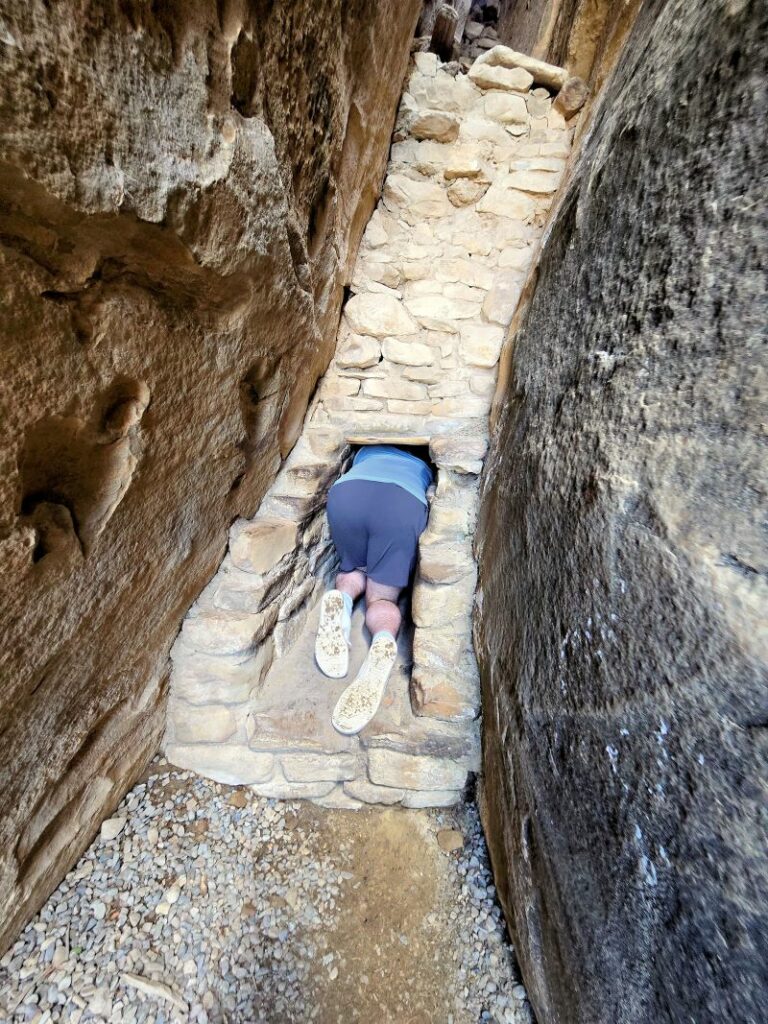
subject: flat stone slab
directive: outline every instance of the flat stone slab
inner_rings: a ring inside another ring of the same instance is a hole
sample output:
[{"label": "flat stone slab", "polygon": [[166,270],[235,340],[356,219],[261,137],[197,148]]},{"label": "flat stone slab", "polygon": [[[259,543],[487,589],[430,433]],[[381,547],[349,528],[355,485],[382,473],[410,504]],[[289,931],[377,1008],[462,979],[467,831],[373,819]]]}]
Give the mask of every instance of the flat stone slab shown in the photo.
[{"label": "flat stone slab", "polygon": [[398,753],[466,761],[475,769],[477,741],[474,736],[475,729],[464,723],[447,723],[415,716],[412,712],[408,689],[412,658],[411,627],[403,629],[398,640],[398,655],[381,707],[371,724],[357,737],[343,737],[331,725],[332,710],[342,691],[355,676],[365,658],[370,642],[370,635],[364,624],[364,602],[361,598],[353,614],[349,674],[344,680],[327,679],[317,668],[314,659],[314,642],[320,611],[319,605],[310,613],[303,631],[290,651],[275,662],[258,693],[252,701],[248,724],[250,749],[255,752],[324,754],[330,756],[376,748],[385,748]]}]

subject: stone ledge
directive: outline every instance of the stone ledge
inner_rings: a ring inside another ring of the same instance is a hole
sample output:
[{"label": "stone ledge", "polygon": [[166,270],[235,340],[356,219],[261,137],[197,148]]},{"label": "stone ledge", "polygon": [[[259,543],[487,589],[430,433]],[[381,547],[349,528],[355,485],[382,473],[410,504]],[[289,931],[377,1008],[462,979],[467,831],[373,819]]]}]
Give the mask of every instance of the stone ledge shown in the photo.
[{"label": "stone ledge", "polygon": [[368,753],[368,779],[374,784],[409,790],[441,790],[462,790],[467,780],[468,771],[465,765],[444,759],[420,755],[405,754],[381,748],[373,748]]},{"label": "stone ledge", "polygon": [[270,754],[253,752],[246,745],[192,744],[169,743],[165,747],[165,755],[171,763],[181,768],[193,770],[200,774],[219,782],[231,785],[246,785],[265,782],[272,777],[275,771],[275,758]]}]

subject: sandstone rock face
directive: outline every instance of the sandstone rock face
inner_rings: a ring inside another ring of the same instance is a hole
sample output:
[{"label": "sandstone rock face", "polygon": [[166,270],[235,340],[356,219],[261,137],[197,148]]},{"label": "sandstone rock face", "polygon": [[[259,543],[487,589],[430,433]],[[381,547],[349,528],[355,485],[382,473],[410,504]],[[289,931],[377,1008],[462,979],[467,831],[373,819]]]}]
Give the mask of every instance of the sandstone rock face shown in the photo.
[{"label": "sandstone rock face", "polygon": [[[253,513],[297,436],[309,397],[333,350],[341,300],[359,240],[377,197],[419,2],[406,0],[394,10],[373,1],[272,5],[262,21],[255,4],[55,4],[2,2],[0,222],[2,273],[0,551],[4,662],[0,712],[4,736],[0,776],[0,948],[59,880],[154,750],[163,731],[169,648],[185,611],[221,558],[230,522]],[[219,682],[243,690],[234,659],[260,635],[254,596],[239,589],[234,566],[219,609],[238,640]],[[212,740],[230,734],[234,724],[224,712],[207,727]],[[254,783],[265,775],[263,761],[251,758]],[[227,778],[228,764],[216,765],[214,748],[211,771]],[[200,677],[190,681],[189,700],[200,694]]]},{"label": "sandstone rock face", "polygon": [[575,173],[549,229],[535,280],[516,325],[498,429],[487,467],[480,532],[481,592],[476,638],[482,673],[484,714],[484,815],[497,877],[538,1019],[549,1024],[593,1021],[640,1024],[689,1020],[759,1020],[764,1016],[766,867],[760,818],[765,779],[766,550],[762,526],[767,488],[764,440],[766,362],[762,271],[768,258],[759,187],[766,163],[766,93],[760,81],[766,22],[758,5],[678,0],[646,2],[602,102]]}]

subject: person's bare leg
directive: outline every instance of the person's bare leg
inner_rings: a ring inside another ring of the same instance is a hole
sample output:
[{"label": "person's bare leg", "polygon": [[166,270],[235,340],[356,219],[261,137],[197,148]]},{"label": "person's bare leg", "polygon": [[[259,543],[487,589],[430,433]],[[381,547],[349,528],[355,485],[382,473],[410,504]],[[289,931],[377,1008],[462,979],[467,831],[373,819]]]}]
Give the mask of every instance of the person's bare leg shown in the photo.
[{"label": "person's bare leg", "polygon": [[401,625],[402,618],[397,602],[401,588],[379,583],[370,579],[366,583],[366,624],[372,636],[384,631],[389,633],[396,638]]},{"label": "person's bare leg", "polygon": [[389,676],[396,660],[397,652],[396,637],[401,624],[401,615],[396,602],[401,588],[377,583],[369,579],[366,585],[366,623],[373,637],[370,650],[354,681],[341,694],[332,714],[332,722],[336,730],[346,735],[353,735],[359,732],[371,721],[379,707],[384,694]]},{"label": "person's bare leg", "polygon": [[341,572],[336,575],[335,586],[341,593],[348,594],[354,602],[366,589],[366,576],[364,572],[358,568],[350,572]]}]

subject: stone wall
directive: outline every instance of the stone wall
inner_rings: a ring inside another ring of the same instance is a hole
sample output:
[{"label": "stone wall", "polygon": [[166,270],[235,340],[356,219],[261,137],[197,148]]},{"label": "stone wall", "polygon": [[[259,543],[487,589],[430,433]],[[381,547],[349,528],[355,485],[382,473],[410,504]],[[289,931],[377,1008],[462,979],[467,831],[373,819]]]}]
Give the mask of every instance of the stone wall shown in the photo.
[{"label": "stone wall", "polygon": [[487,466],[480,520],[480,609],[476,632],[484,705],[484,816],[498,883],[537,1016],[545,1024],[608,1021],[624,1024],[720,1020],[757,1021],[764,1016],[767,878],[764,846],[766,602],[765,297],[766,239],[761,190],[766,162],[766,90],[761,58],[766,42],[766,12],[760,5],[719,0],[647,0],[597,110],[577,166],[554,217],[511,337],[511,370]]},{"label": "stone wall", "polygon": [[410,43],[421,4],[414,0],[386,6],[371,0],[329,4],[228,2],[78,4],[0,3],[1,248],[2,272],[0,554],[3,617],[2,754],[0,760],[0,948],[64,873],[160,742],[168,674],[168,651],[184,613],[219,563],[232,519],[252,515],[297,437],[310,395],[333,350],[341,302],[360,236],[378,195]]},{"label": "stone wall", "polygon": [[[565,167],[576,122],[567,124],[552,100],[566,73],[500,47],[490,49],[463,74],[431,53],[417,53],[400,108],[382,197],[366,229],[342,317],[336,354],[319,386],[301,436],[254,518],[233,524],[228,553],[217,575],[188,614],[176,646],[165,750],[171,762],[227,782],[252,786],[264,796],[307,798],[346,807],[372,802],[443,806],[460,799],[468,774],[477,770],[480,704],[479,681],[471,637],[471,614],[477,574],[472,549],[480,474],[487,445],[488,419],[501,346]],[[300,644],[334,564],[323,508],[328,487],[341,471],[352,444],[387,440],[428,446],[438,474],[413,589],[414,645],[388,687],[388,702],[359,737],[341,738],[330,727],[335,685],[313,669],[312,643]]]}]

